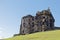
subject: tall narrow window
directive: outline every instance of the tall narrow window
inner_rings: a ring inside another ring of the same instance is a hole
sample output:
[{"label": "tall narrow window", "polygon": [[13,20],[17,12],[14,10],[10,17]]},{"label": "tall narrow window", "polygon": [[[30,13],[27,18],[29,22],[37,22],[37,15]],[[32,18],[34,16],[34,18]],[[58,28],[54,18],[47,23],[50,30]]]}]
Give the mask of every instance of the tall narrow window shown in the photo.
[{"label": "tall narrow window", "polygon": [[23,32],[24,34],[24,29]]},{"label": "tall narrow window", "polygon": [[25,27],[25,23],[23,23],[24,28]]},{"label": "tall narrow window", "polygon": [[34,22],[32,22],[32,27],[34,27]]}]

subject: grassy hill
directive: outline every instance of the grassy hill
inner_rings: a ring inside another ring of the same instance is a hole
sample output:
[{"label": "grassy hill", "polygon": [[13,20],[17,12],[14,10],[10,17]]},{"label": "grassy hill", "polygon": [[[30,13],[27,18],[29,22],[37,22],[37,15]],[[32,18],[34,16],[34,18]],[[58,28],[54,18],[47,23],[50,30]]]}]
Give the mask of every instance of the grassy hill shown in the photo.
[{"label": "grassy hill", "polygon": [[31,34],[24,35],[16,36],[11,38],[5,39],[8,40],[60,40],[60,30],[56,30],[52,31],[48,31],[44,32],[39,32]]}]

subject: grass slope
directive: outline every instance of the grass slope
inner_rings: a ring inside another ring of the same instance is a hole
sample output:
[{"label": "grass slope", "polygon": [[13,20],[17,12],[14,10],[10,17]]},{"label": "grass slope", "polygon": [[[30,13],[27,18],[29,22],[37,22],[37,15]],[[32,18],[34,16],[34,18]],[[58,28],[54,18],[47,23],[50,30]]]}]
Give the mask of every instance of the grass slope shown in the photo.
[{"label": "grass slope", "polygon": [[55,31],[51,31],[41,32],[34,33],[32,34],[22,35],[11,38],[5,39],[8,40],[60,40],[60,30],[53,30]]}]

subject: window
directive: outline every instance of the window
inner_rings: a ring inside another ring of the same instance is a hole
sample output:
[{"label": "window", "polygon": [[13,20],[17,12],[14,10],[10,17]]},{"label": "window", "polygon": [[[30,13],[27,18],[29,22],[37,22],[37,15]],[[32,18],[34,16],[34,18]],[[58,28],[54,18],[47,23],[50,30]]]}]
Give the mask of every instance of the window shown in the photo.
[{"label": "window", "polygon": [[49,26],[48,20],[46,23],[47,26]]},{"label": "window", "polygon": [[24,34],[24,29],[23,32]]},{"label": "window", "polygon": [[34,20],[34,18],[31,19]]},{"label": "window", "polygon": [[34,22],[31,23],[34,24]]},{"label": "window", "polygon": [[45,18],[44,16],[43,18]]},{"label": "window", "polygon": [[25,27],[25,23],[23,23],[24,28]]},{"label": "window", "polygon": [[44,22],[42,22],[42,25],[44,25]]},{"label": "window", "polygon": [[29,24],[30,26],[30,21]]},{"label": "window", "polygon": [[32,24],[32,27],[34,27],[34,21]]}]

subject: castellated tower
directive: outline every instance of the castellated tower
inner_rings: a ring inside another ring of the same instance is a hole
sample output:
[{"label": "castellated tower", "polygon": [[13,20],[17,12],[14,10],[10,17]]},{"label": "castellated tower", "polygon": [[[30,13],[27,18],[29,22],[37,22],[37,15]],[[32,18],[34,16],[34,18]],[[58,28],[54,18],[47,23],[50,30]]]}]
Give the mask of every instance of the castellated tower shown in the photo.
[{"label": "castellated tower", "polygon": [[36,32],[46,31],[49,30],[53,30],[54,28],[54,24],[55,20],[52,15],[50,11],[50,9],[46,9],[48,10],[44,10],[40,12],[39,10],[36,14],[36,16],[29,15],[22,17],[20,29],[20,34],[24,35],[22,34],[28,34]]}]

